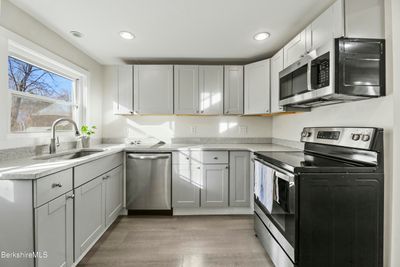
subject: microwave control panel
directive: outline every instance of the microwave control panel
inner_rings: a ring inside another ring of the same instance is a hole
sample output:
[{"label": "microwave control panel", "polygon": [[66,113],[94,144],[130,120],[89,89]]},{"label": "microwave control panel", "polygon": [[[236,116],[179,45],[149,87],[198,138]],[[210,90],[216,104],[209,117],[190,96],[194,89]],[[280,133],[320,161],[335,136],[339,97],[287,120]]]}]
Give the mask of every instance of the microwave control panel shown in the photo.
[{"label": "microwave control panel", "polygon": [[317,89],[329,86],[330,72],[330,67],[329,52],[328,52],[324,54],[311,61],[311,85],[312,89]]}]

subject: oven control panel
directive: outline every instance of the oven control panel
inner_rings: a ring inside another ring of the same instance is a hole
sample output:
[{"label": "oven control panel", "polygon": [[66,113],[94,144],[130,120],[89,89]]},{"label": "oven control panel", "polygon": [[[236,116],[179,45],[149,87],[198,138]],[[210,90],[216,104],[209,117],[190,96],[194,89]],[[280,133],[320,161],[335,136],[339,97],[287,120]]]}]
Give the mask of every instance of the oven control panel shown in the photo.
[{"label": "oven control panel", "polygon": [[301,134],[301,142],[316,143],[325,144],[339,146],[355,148],[362,149],[370,149],[376,129],[374,128],[362,128],[340,127],[335,128],[321,127],[311,128],[306,127],[308,128],[304,128]]}]

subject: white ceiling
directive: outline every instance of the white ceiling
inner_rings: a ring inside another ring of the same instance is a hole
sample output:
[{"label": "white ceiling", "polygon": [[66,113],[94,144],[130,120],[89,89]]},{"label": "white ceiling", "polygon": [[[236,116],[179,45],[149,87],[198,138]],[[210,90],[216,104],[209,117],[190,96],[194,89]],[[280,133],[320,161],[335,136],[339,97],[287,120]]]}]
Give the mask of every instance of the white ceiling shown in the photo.
[{"label": "white ceiling", "polygon": [[[9,0],[14,4],[24,10],[101,63],[106,64],[117,64],[122,62],[167,61],[229,61],[246,62],[271,55],[281,47],[314,18],[331,4],[334,0],[193,0],[38,0]],[[261,31],[271,32],[271,37],[264,41],[258,42],[253,39],[254,34]],[[122,30],[128,30],[135,34],[136,38],[129,41],[121,39],[118,33]],[[83,32],[84,37],[80,39],[73,37],[68,33],[72,30]]]}]

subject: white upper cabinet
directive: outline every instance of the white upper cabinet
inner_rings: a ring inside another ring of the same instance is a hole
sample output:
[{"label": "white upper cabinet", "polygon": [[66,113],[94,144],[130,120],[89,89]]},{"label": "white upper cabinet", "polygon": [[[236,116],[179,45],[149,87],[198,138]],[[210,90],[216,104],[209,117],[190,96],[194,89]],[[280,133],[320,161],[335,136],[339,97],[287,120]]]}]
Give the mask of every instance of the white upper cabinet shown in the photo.
[{"label": "white upper cabinet", "polygon": [[274,113],[283,112],[283,108],[279,105],[279,72],[283,70],[284,68],[284,56],[283,49],[282,49],[276,53],[271,59],[271,113]]},{"label": "white upper cabinet", "polygon": [[298,34],[288,43],[284,46],[284,67],[290,66],[292,64],[300,59],[305,55],[306,51],[306,30],[304,30]]},{"label": "white upper cabinet", "polygon": [[109,82],[108,86],[111,86],[113,91],[113,110],[114,114],[123,115],[128,115],[133,114],[133,65],[121,65],[119,66],[114,66],[109,68],[106,73],[106,77]]},{"label": "white upper cabinet", "polygon": [[306,29],[306,51],[309,52],[326,44],[326,43],[344,35],[344,22],[343,1],[337,1],[312,22]]},{"label": "white upper cabinet", "polygon": [[173,114],[173,65],[134,65],[134,112],[140,114]]},{"label": "white upper cabinet", "polygon": [[199,107],[199,67],[191,65],[174,65],[174,114],[197,114],[200,112]]},{"label": "white upper cabinet", "polygon": [[245,70],[244,77],[245,81],[244,108],[244,113],[249,115],[252,114],[263,114],[270,113],[270,59],[265,60],[249,64],[245,66]]},{"label": "white upper cabinet", "polygon": [[224,114],[231,115],[243,114],[243,97],[244,91],[243,85],[244,87],[243,80],[243,66],[225,66],[224,69]]},{"label": "white upper cabinet", "polygon": [[214,115],[223,114],[223,66],[199,66],[199,89],[200,111],[201,114]]}]

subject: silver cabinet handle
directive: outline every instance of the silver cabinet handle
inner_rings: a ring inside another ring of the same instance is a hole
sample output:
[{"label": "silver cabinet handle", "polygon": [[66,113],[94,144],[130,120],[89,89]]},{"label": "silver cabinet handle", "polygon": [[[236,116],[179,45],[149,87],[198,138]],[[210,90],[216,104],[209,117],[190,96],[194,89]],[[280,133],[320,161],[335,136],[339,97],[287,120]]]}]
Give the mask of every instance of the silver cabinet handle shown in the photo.
[{"label": "silver cabinet handle", "polygon": [[131,159],[148,160],[165,159],[169,158],[171,156],[167,155],[153,156],[146,156],[136,155],[128,154],[128,158]]},{"label": "silver cabinet handle", "polygon": [[59,187],[60,187],[61,189],[62,185],[61,183],[53,183],[52,186],[52,188]]},{"label": "silver cabinet handle", "polygon": [[66,199],[74,199],[75,197],[75,195],[74,194],[66,196]]},{"label": "silver cabinet handle", "polygon": [[215,157],[212,159],[217,160],[218,160],[218,157]]},{"label": "silver cabinet handle", "polygon": [[106,175],[108,176],[105,176],[101,179],[105,180],[111,177],[109,176],[111,175]]}]

